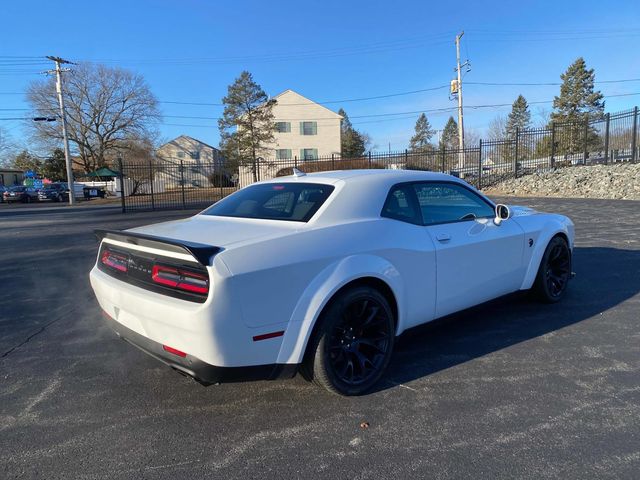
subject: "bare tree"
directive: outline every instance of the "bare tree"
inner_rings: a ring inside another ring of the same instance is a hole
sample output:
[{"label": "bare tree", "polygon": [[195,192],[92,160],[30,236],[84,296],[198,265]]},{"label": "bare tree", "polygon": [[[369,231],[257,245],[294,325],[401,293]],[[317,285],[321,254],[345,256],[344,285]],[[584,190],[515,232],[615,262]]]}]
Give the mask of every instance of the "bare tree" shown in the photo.
[{"label": "bare tree", "polygon": [[10,162],[9,157],[11,157],[13,149],[15,148],[11,138],[1,126],[0,128],[0,165],[8,165]]},{"label": "bare tree", "polygon": [[[160,117],[157,100],[142,77],[124,69],[85,63],[74,67],[72,71],[65,73],[63,82],[68,124],[68,133],[74,154],[78,156],[84,170],[88,172],[107,164],[109,153],[117,149],[120,144],[130,138],[146,138],[153,131]],[[46,80],[32,83],[27,90],[27,99],[31,106],[34,116],[55,116],[59,110],[54,78]],[[59,122],[30,122],[34,136],[49,146],[53,143],[58,145],[62,138]]]},{"label": "bare tree", "polygon": [[145,191],[143,187],[147,186],[157,179],[156,177],[164,171],[163,164],[158,158],[156,154],[158,137],[149,135],[142,137],[131,137],[121,140],[108,154],[106,158],[107,162],[114,170],[119,171],[120,167],[118,160],[120,157],[123,161],[124,169],[123,175],[131,182],[131,190],[130,195],[135,195]]},{"label": "bare tree", "polygon": [[540,106],[535,109],[535,119],[536,117],[535,126],[537,128],[545,128],[549,126],[552,111],[548,108]]},{"label": "bare tree", "polygon": [[505,116],[501,115],[497,115],[489,124],[487,133],[490,140],[502,140],[506,138],[506,126],[507,122]]},{"label": "bare tree", "polygon": [[465,139],[465,147],[470,148],[479,146],[478,145],[481,137],[479,133],[474,129],[469,128],[465,128],[465,133],[464,131]]}]

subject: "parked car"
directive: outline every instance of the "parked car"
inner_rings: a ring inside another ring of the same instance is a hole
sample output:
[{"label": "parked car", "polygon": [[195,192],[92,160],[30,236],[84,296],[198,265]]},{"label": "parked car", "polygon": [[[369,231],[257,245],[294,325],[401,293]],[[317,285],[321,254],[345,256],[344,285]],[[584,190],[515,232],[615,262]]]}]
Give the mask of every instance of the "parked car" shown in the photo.
[{"label": "parked car", "polygon": [[402,170],[361,170],[304,174],[294,170],[294,175],[249,185],[190,218],[122,231],[97,230],[101,243],[90,281],[100,305],[118,335],[173,368],[204,384],[292,376],[298,372],[334,393],[353,396],[367,392],[380,379],[389,362],[396,337],[407,329],[516,291],[531,290],[544,302],[558,302],[564,295],[570,278],[574,235],[573,222],[563,215],[540,213],[525,207],[498,205],[459,178],[439,173]]},{"label": "parked car", "polygon": [[33,187],[21,186],[15,186],[10,188],[3,193],[4,201],[9,203],[14,202],[18,202],[29,203],[38,200],[38,196],[37,191]]},{"label": "parked car", "polygon": [[5,185],[0,185],[0,203],[3,203],[4,201],[4,192],[8,191],[8,187],[4,186]]},{"label": "parked car", "polygon": [[69,193],[68,185],[65,183],[53,183],[46,185],[38,191],[38,197],[40,201],[48,200],[56,202],[64,201],[68,201]]}]

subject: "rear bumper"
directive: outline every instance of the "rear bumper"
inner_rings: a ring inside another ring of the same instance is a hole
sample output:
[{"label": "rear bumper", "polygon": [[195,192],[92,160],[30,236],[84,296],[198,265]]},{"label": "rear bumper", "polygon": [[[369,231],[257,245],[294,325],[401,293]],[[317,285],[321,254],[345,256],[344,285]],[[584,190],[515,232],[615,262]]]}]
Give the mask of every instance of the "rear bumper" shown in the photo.
[{"label": "rear bumper", "polygon": [[222,367],[209,364],[189,354],[183,357],[166,352],[161,344],[150,339],[126,327],[105,314],[105,318],[110,327],[114,330],[118,337],[179,372],[189,376],[204,385],[235,382],[265,380],[272,380],[280,378],[291,378],[296,374],[297,364],[272,364],[237,367]]}]

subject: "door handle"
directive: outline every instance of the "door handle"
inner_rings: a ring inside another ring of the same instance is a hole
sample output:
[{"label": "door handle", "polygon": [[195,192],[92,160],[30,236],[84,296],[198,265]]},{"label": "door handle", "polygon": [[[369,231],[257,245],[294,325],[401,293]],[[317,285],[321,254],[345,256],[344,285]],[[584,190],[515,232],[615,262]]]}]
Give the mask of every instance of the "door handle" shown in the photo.
[{"label": "door handle", "polygon": [[436,240],[440,242],[446,242],[450,240],[451,238],[451,236],[449,234],[445,233],[440,233],[436,235]]}]

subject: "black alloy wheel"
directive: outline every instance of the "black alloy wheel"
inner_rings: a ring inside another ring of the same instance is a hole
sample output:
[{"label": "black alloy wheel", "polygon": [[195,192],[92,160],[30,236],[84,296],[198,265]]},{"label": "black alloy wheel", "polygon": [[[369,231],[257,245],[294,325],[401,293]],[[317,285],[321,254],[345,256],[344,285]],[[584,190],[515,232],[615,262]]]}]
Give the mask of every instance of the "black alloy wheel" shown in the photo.
[{"label": "black alloy wheel", "polygon": [[390,360],[395,338],[395,326],[393,314],[385,297],[372,287],[360,286],[344,292],[334,299],[320,320],[321,324],[307,351],[307,357],[302,369],[304,375],[334,393],[345,395],[361,395],[374,386],[382,375]]},{"label": "black alloy wheel", "polygon": [[560,300],[565,294],[571,275],[572,262],[571,259],[571,252],[565,239],[557,235],[549,242],[542,259],[534,287],[539,298],[543,301],[549,303],[554,303]]}]

